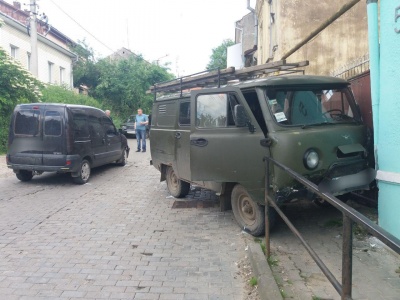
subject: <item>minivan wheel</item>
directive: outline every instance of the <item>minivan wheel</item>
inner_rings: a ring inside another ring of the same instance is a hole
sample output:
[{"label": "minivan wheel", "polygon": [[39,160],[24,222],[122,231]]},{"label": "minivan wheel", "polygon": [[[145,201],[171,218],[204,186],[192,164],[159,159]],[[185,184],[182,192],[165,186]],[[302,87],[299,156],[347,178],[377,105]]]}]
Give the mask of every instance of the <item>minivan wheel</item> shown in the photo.
[{"label": "minivan wheel", "polygon": [[31,171],[24,170],[20,170],[17,174],[16,172],[16,176],[19,180],[24,182],[29,181],[33,178],[33,172]]},{"label": "minivan wheel", "polygon": [[125,166],[127,161],[127,156],[126,149],[123,149],[123,151],[121,157],[116,163],[120,166]]},{"label": "minivan wheel", "polygon": [[166,171],[166,179],[167,185],[169,192],[173,197],[178,198],[182,198],[186,196],[189,192],[190,188],[190,184],[187,182],[180,180],[176,175],[172,167],[168,167]]},{"label": "minivan wheel", "polygon": [[78,175],[77,177],[73,177],[73,181],[78,184],[84,184],[88,182],[91,172],[90,164],[87,160],[83,160],[81,163],[80,170],[78,171]]},{"label": "minivan wheel", "polygon": [[[232,210],[236,220],[241,228],[245,231],[249,233],[254,236],[262,235],[265,231],[265,215],[264,206],[257,203],[252,199],[246,190],[243,186],[238,184],[233,188],[232,193],[231,199],[232,205]],[[272,228],[276,220],[276,212],[273,208],[269,208],[270,229]]]}]

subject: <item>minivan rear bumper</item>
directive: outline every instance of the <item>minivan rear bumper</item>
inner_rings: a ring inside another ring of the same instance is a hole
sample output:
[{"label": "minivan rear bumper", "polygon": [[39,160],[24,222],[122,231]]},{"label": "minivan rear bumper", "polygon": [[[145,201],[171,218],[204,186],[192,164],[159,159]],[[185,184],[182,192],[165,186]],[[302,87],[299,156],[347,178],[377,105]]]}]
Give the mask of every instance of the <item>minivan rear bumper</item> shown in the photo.
[{"label": "minivan rear bumper", "polygon": [[25,170],[43,172],[56,172],[63,173],[72,172],[76,172],[79,170],[82,158],[78,155],[65,155],[65,165],[46,165],[40,164],[42,165],[22,164],[17,164],[10,162],[13,159],[7,158],[7,164],[8,168],[13,169],[14,172],[18,172],[20,170]]}]

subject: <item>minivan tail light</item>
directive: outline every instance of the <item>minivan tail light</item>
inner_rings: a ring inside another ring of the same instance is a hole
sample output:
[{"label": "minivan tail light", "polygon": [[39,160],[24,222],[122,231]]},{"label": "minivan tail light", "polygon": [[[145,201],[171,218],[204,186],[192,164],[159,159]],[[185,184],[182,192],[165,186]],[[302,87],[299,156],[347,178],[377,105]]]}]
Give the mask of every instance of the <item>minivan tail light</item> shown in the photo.
[{"label": "minivan tail light", "polygon": [[66,165],[71,165],[71,160],[67,160],[66,163]]}]

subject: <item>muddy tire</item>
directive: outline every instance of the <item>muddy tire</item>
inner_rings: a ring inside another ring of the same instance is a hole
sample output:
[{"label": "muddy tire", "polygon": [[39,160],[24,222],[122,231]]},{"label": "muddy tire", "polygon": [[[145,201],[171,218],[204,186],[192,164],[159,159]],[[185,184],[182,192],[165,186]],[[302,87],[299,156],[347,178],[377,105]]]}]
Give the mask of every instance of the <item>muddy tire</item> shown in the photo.
[{"label": "muddy tire", "polygon": [[31,171],[24,170],[20,170],[17,174],[16,172],[16,177],[21,181],[25,182],[30,181],[33,177],[33,172]]},{"label": "muddy tire", "polygon": [[121,166],[125,166],[127,161],[127,154],[126,149],[123,149],[123,151],[120,159],[116,161],[117,165]]},{"label": "muddy tire", "polygon": [[[262,235],[265,231],[265,215],[264,206],[261,205],[252,200],[252,199],[246,190],[243,186],[238,184],[233,188],[231,197],[232,209],[234,215],[237,222],[242,229],[247,232],[254,236]],[[275,221],[274,217],[276,213],[272,208],[269,210],[270,214],[270,220],[271,228]]]},{"label": "muddy tire", "polygon": [[178,198],[182,198],[184,197],[189,193],[190,189],[190,184],[186,182],[179,179],[176,175],[172,167],[167,167],[166,174],[166,179],[167,185],[169,192],[173,197]]},{"label": "muddy tire", "polygon": [[78,172],[78,176],[76,177],[72,177],[74,182],[75,183],[79,184],[83,184],[87,183],[90,177],[91,171],[90,163],[86,160],[83,160],[81,163],[80,169]]}]

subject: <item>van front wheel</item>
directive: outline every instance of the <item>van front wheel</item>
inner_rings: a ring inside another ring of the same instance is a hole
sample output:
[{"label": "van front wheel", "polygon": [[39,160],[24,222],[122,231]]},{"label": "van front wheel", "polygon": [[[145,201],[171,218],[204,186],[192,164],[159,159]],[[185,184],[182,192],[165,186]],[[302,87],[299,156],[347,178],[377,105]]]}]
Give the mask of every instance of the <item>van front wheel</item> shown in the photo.
[{"label": "van front wheel", "polygon": [[232,204],[232,209],[236,220],[241,228],[249,233],[254,236],[262,235],[265,231],[265,222],[264,207],[252,200],[252,199],[246,190],[243,186],[238,184],[233,188],[231,200]]},{"label": "van front wheel", "polygon": [[29,181],[31,180],[33,176],[33,172],[31,171],[24,170],[20,170],[17,174],[16,172],[16,176],[19,180],[24,182]]},{"label": "van front wheel", "polygon": [[78,184],[84,184],[88,182],[91,173],[91,169],[90,164],[87,160],[83,160],[81,163],[80,170],[78,171],[78,175],[77,177],[73,177],[73,181]]},{"label": "van front wheel", "polygon": [[172,167],[167,167],[166,174],[166,179],[167,185],[169,192],[173,197],[178,198],[182,198],[186,196],[189,192],[190,188],[190,184],[187,182],[180,180],[176,175]]}]

